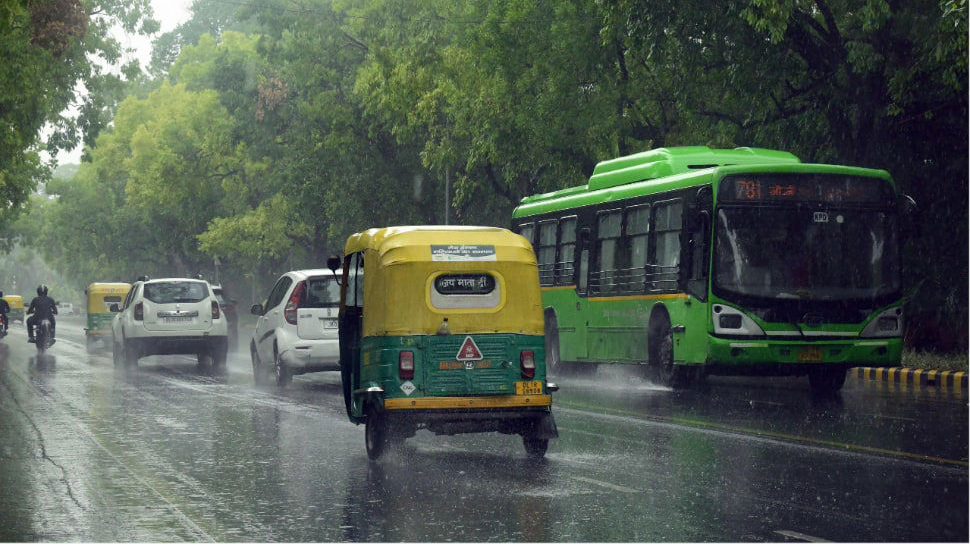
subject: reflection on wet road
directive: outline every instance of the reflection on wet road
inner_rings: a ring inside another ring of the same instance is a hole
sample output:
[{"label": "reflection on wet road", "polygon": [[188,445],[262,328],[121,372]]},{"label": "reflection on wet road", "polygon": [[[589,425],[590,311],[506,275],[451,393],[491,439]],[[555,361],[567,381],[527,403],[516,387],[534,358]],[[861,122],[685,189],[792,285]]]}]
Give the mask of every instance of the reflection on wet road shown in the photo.
[{"label": "reflection on wet road", "polygon": [[840,397],[823,403],[811,401],[805,384],[789,379],[769,382],[711,379],[705,391],[671,392],[612,369],[562,377],[555,412],[560,432],[543,463],[529,463],[518,438],[493,434],[440,437],[421,432],[377,464],[366,460],[362,429],[347,422],[336,373],[299,376],[286,391],[254,388],[248,359],[237,353],[223,376],[200,373],[193,360],[174,356],[145,358],[134,371],[116,372],[109,353],[85,354],[80,327],[64,325],[58,345],[40,359],[17,330],[0,345],[0,541],[792,541],[821,539],[847,541],[967,541],[967,399],[927,390],[895,391],[850,381]]}]

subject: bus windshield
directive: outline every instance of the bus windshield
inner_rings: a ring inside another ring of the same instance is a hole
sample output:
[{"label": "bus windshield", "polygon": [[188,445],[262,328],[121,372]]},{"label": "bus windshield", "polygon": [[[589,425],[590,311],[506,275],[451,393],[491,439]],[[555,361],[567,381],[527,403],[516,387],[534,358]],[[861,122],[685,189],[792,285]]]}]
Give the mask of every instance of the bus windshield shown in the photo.
[{"label": "bus windshield", "polygon": [[721,207],[717,213],[714,258],[714,281],[715,291],[767,299],[795,299],[825,301],[870,300],[898,293],[901,287],[899,247],[896,237],[896,219],[894,214],[884,210],[860,209],[826,209],[792,206],[770,207]]}]

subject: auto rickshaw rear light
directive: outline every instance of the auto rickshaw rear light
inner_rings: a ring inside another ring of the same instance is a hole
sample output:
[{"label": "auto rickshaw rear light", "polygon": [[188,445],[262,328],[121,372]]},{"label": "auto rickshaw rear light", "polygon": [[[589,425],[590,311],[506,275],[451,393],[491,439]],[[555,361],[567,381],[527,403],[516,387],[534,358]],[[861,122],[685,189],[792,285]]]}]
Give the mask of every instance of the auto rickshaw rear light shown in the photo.
[{"label": "auto rickshaw rear light", "polygon": [[212,320],[216,320],[220,318],[220,310],[219,305],[217,301],[213,300],[211,303],[211,308]]},{"label": "auto rickshaw rear light", "polygon": [[135,304],[133,311],[133,319],[137,321],[142,321],[144,318],[144,309],[143,302],[140,301]]},{"label": "auto rickshaw rear light", "polygon": [[305,289],[306,283],[305,281],[300,281],[293,290],[289,299],[284,309],[284,318],[286,322],[292,325],[297,325],[297,310],[299,307]]},{"label": "auto rickshaw rear light", "polygon": [[520,352],[520,365],[522,377],[530,379],[535,377],[535,360],[534,351],[528,350],[524,350]]},{"label": "auto rickshaw rear light", "polygon": [[401,380],[412,380],[414,377],[414,355],[413,351],[401,351],[399,354],[399,376]]}]

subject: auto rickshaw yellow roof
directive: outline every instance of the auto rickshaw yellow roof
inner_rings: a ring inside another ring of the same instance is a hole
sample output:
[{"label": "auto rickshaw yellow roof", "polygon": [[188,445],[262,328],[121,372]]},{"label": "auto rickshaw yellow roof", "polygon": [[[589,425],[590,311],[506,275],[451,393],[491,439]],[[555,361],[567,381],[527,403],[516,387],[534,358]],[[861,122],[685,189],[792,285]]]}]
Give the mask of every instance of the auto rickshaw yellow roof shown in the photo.
[{"label": "auto rickshaw yellow roof", "polygon": [[93,282],[87,287],[86,292],[91,293],[110,293],[120,289],[131,289],[131,283],[119,282]]},{"label": "auto rickshaw yellow roof", "polygon": [[[349,237],[345,246],[345,255],[362,250],[376,250],[385,265],[401,261],[427,261],[431,259],[431,245],[444,243],[455,244],[493,244],[500,259],[513,260],[526,259],[534,262],[535,258],[529,240],[504,228],[484,226],[430,226],[397,226],[371,229],[354,234]],[[393,249],[394,256],[389,263],[386,257]],[[527,249],[527,253],[520,252]]]}]

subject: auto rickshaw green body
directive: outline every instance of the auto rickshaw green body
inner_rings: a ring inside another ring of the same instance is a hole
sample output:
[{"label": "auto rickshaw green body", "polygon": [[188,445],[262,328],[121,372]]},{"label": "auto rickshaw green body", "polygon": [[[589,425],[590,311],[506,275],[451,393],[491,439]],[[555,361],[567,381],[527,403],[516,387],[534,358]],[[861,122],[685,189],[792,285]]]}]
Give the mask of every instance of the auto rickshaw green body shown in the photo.
[{"label": "auto rickshaw green body", "polygon": [[340,314],[341,369],[346,408],[350,421],[365,424],[367,450],[372,459],[380,456],[386,445],[410,436],[422,428],[440,435],[488,431],[521,435],[529,456],[541,457],[557,432],[551,411],[551,393],[558,387],[546,381],[543,315],[535,254],[529,241],[505,229],[486,227],[419,226],[373,229],[350,236],[345,247]]}]

